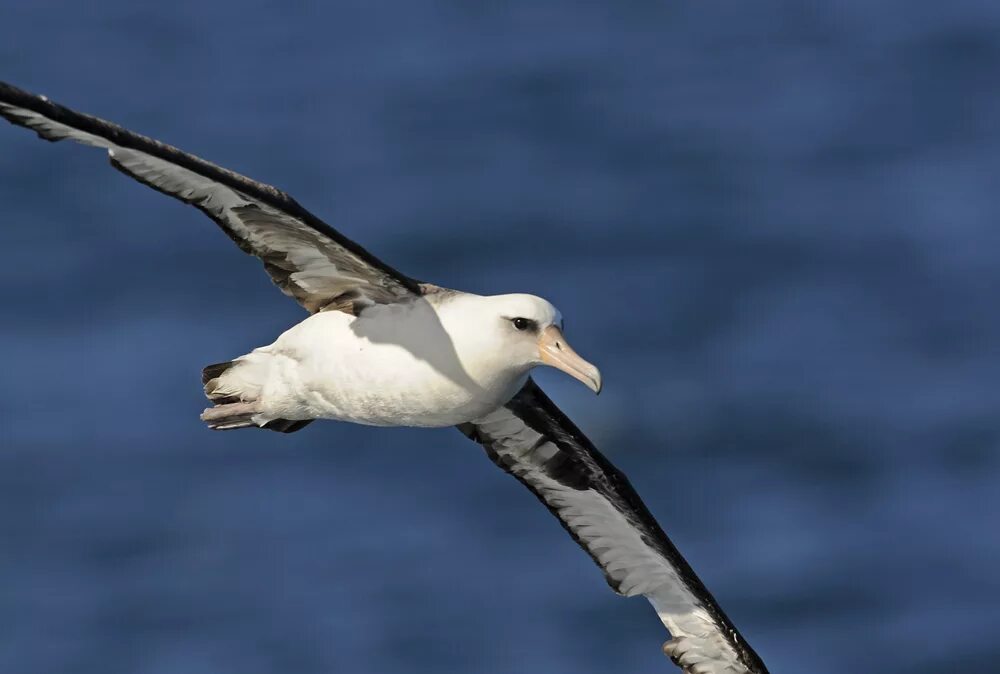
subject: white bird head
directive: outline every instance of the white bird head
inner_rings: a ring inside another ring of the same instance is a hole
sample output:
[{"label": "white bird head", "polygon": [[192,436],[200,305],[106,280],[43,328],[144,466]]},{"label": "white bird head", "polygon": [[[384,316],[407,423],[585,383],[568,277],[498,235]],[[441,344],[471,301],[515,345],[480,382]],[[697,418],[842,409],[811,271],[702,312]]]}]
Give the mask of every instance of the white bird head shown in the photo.
[{"label": "white bird head", "polygon": [[492,360],[501,359],[510,367],[524,372],[538,365],[547,365],[559,369],[580,381],[597,393],[601,391],[601,374],[597,367],[582,358],[569,345],[562,332],[563,320],[559,311],[549,302],[539,297],[526,294],[510,294],[493,296],[465,295],[469,303],[462,307],[463,333],[473,331],[480,348],[481,358]]}]

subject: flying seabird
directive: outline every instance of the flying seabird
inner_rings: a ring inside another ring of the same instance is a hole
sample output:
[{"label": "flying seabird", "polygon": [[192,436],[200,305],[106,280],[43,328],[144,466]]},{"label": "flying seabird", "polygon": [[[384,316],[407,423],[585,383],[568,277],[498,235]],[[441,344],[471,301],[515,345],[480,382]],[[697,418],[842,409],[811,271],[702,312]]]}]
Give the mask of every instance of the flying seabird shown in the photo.
[{"label": "flying seabird", "polygon": [[688,674],[767,674],[764,665],[660,527],[623,474],[610,463],[529,377],[530,369],[541,364],[557,367],[599,393],[601,372],[573,351],[563,335],[561,314],[545,299],[523,294],[480,296],[422,283],[396,271],[304,209],[284,192],[103,120],[70,109],[0,81],[0,115],[50,141],[68,139],[107,150],[112,166],[142,183],[204,211],[245,252],[259,258],[273,281],[311,314],[267,346],[203,370],[203,385],[213,405],[201,417],[213,429],[261,428],[289,433],[317,419],[334,419],[372,425],[437,427],[452,426],[483,446],[492,461],[527,487],[554,515],[602,570],[609,585],[622,596],[646,596],[671,636],[662,650]]}]

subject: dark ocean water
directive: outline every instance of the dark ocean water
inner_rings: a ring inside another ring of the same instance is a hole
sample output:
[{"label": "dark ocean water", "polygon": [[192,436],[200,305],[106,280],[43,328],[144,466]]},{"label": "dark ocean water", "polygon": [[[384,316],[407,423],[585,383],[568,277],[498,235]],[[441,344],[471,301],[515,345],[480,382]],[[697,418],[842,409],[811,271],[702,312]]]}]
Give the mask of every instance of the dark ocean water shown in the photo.
[{"label": "dark ocean water", "polygon": [[[601,398],[555,372],[537,378],[624,472],[774,674],[997,672],[1000,613],[1000,351],[1000,4],[994,2],[682,3],[461,2],[143,3],[112,0],[96,5],[39,1],[0,6],[0,78],[166,141],[279,187],[393,265],[418,278],[480,292],[532,291],[550,298],[566,315],[568,336],[606,375]],[[614,597],[591,562],[534,499],[456,432],[314,424],[300,434],[208,433],[200,422],[199,368],[268,342],[303,315],[202,215],[114,173],[98,150],[43,142],[4,124],[0,128],[0,358],[0,674],[672,672],[658,648],[666,636],[647,603]]]}]

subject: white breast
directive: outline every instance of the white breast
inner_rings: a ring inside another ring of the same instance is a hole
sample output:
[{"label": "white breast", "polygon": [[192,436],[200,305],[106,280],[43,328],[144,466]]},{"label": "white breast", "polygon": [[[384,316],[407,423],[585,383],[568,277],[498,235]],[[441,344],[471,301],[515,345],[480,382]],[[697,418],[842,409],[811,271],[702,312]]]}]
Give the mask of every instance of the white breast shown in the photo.
[{"label": "white breast", "polygon": [[[258,349],[245,358],[260,380],[262,410],[265,417],[290,419],[329,418],[373,425],[450,426],[479,417],[504,404],[525,382],[526,372],[482,372],[445,328],[435,306],[422,299],[409,303],[368,307],[360,318],[337,311],[314,314],[280,336],[272,345]],[[248,367],[241,375],[252,376]]]}]

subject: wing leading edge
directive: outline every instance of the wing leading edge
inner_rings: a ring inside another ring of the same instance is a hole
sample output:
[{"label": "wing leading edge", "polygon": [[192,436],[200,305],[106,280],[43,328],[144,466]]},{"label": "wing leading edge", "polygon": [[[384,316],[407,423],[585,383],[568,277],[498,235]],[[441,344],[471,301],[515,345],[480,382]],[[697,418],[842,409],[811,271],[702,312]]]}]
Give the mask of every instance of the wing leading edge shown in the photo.
[{"label": "wing leading edge", "polygon": [[665,646],[665,651],[684,671],[693,674],[767,674],[766,667],[728,618],[649,512],[625,476],[614,467],[531,379],[505,407],[459,428],[464,434],[483,445],[493,462],[524,484],[559,520],[565,529],[601,568],[610,587],[624,596],[645,595],[673,637]]},{"label": "wing leading edge", "polygon": [[385,264],[303,208],[284,192],[102,119],[79,113],[0,81],[0,115],[12,123],[34,130],[41,138],[51,141],[67,139],[108,150],[112,166],[146,185],[198,208],[216,222],[244,251],[261,259],[272,281],[311,312],[343,306],[345,302],[391,303],[421,294],[420,284]]}]

